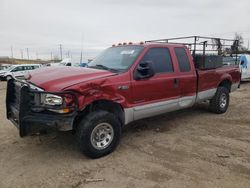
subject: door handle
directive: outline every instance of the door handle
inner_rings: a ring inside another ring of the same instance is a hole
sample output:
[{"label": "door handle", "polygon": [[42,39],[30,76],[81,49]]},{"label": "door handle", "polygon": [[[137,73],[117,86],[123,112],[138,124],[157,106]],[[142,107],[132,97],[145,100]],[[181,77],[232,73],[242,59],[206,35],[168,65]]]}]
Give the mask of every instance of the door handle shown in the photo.
[{"label": "door handle", "polygon": [[176,78],[174,80],[174,88],[178,88],[179,86],[179,80],[180,79]]}]

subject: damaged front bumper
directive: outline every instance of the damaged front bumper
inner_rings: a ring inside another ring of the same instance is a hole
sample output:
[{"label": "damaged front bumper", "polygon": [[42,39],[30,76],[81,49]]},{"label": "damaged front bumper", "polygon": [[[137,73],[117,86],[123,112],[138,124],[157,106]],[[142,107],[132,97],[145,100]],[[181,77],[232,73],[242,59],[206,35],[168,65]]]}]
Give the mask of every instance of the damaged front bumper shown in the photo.
[{"label": "damaged front bumper", "polygon": [[[62,131],[67,131],[73,129],[74,120],[77,114],[77,100],[75,95],[71,92],[50,93],[50,94],[65,95],[63,94],[72,95],[73,101],[70,106],[66,106],[66,104],[59,106],[48,106],[41,103],[40,99],[42,94],[47,94],[44,91],[35,89],[28,83],[12,79],[9,80],[7,85],[6,104],[7,119],[8,119],[19,129],[19,133],[21,137],[22,137],[45,130],[50,129],[54,129]],[[68,109],[66,113],[57,113],[52,111],[59,111],[63,109]]]}]

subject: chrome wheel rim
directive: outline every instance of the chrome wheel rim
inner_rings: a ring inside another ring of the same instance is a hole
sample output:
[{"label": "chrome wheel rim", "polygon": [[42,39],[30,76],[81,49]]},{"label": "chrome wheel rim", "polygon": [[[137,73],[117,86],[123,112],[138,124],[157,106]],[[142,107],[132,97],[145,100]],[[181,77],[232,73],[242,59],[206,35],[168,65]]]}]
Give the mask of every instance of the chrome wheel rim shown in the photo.
[{"label": "chrome wheel rim", "polygon": [[227,104],[227,98],[226,94],[223,93],[220,97],[220,106],[221,108],[225,108]]},{"label": "chrome wheel rim", "polygon": [[91,134],[91,143],[94,148],[98,150],[102,150],[108,147],[111,143],[114,137],[114,131],[112,126],[108,123],[100,123],[94,128]]}]

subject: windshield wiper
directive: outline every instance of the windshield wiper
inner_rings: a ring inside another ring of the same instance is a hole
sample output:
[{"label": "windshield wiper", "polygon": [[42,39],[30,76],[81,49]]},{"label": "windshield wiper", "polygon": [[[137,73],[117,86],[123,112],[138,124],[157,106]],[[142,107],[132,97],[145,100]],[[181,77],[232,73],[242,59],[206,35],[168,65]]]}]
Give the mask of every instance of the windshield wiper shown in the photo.
[{"label": "windshield wiper", "polygon": [[88,66],[91,68],[99,68],[113,72],[120,72],[118,70],[110,68],[104,65],[100,64],[97,64],[93,66]]}]

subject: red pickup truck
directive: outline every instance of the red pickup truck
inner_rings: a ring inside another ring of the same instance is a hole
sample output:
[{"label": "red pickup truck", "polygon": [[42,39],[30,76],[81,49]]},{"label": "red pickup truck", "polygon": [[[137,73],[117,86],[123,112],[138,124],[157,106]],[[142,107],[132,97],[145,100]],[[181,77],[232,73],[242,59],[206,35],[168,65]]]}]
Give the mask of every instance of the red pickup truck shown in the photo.
[{"label": "red pickup truck", "polygon": [[98,57],[88,64],[88,68],[66,67],[51,67],[38,69],[26,75],[23,81],[13,79],[8,81],[6,101],[7,117],[19,130],[21,137],[46,129],[53,128],[62,131],[74,130],[80,144],[80,148],[82,152],[92,158],[97,158],[108,154],[114,150],[119,142],[123,126],[133,121],[157,115],[168,112],[191,107],[196,103],[204,101],[210,101],[210,108],[212,112],[219,114],[226,112],[229,104],[229,94],[239,87],[241,74],[238,66],[226,66],[200,70],[196,68],[190,50],[186,45],[166,43],[149,42],[137,44],[120,44],[107,49]]}]

